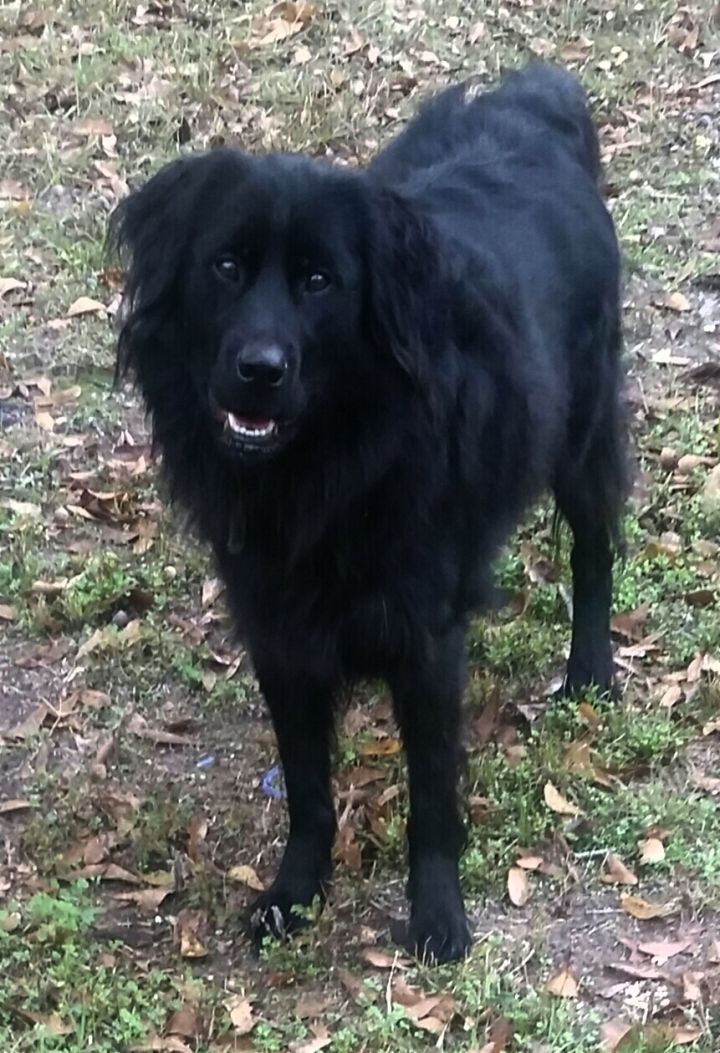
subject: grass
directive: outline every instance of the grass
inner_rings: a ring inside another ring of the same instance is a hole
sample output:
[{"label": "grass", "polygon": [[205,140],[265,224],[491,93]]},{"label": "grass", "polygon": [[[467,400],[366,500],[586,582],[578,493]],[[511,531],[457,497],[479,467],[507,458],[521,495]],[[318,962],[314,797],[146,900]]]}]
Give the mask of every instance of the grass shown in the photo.
[{"label": "grass", "polygon": [[[20,867],[0,863],[0,1045],[10,1053],[132,1049],[165,1034],[176,1006],[192,1004],[197,1026],[175,1040],[196,1053],[232,1048],[228,995],[251,997],[256,1023],[236,1048],[269,1052],[316,1040],[313,1023],[295,1012],[300,993],[322,994],[330,1053],[413,1051],[439,1042],[388,995],[399,975],[423,994],[452,997],[456,1010],[441,1042],[458,1053],[484,1048],[493,1025],[512,1023],[507,1053],[595,1053],[602,1021],[613,1014],[637,1023],[622,1053],[670,1053],[673,1035],[644,1025],[698,1028],[697,1053],[717,1049],[720,1028],[709,993],[670,1014],[647,982],[637,1003],[598,998],[604,962],[619,955],[616,937],[637,937],[599,873],[611,852],[639,875],[638,893],[662,902],[677,898],[703,931],[711,931],[718,908],[718,797],[696,785],[697,767],[710,777],[717,766],[716,735],[701,733],[717,716],[719,687],[712,669],[691,682],[686,672],[700,651],[719,658],[717,513],[703,495],[710,464],[679,472],[660,463],[660,450],[718,458],[717,395],[686,382],[681,369],[653,364],[658,354],[709,356],[696,294],[717,271],[717,256],[704,247],[718,189],[716,95],[687,89],[708,75],[714,30],[708,12],[666,1],[490,5],[473,12],[460,2],[315,4],[307,28],[271,46],[256,43],[270,24],[269,3],[135,6],[61,1],[50,10],[0,8],[0,72],[9,102],[3,179],[19,184],[21,193],[0,192],[0,277],[18,278],[27,288],[0,298],[0,398],[10,389],[22,423],[0,435],[0,604],[14,608],[13,620],[1,620],[0,684],[11,708],[2,728],[77,688],[102,690],[109,702],[25,739],[1,741],[0,780],[35,807],[0,823]],[[143,440],[141,417],[129,394],[112,389],[113,339],[110,316],[66,314],[80,295],[111,305],[119,277],[104,269],[103,231],[123,182],[134,186],[176,153],[228,141],[250,149],[283,148],[360,163],[438,86],[472,73],[486,80],[536,54],[562,60],[582,74],[596,114],[608,170],[609,202],[623,245],[628,281],[628,366],[642,387],[631,408],[639,484],[626,524],[627,556],[617,569],[614,604],[619,615],[648,609],[634,636],[617,635],[623,704],[588,697],[571,704],[549,699],[569,642],[567,537],[555,547],[549,506],[529,515],[496,568],[500,606],[471,628],[466,789],[471,817],[462,878],[481,936],[467,964],[431,971],[416,965],[393,972],[368,965],[361,948],[384,944],[388,917],[402,905],[406,797],[401,759],[367,754],[378,730],[393,736],[381,685],[353,700],[338,752],[339,792],[354,773],[376,772],[356,801],[339,800],[361,856],[340,858],[332,900],[315,929],[252,960],[241,929],[252,892],[226,875],[239,862],[267,881],[276,865],[286,823],[283,802],[267,797],[262,780],[277,758],[246,666],[225,677],[235,647],[220,602],[203,603],[203,583],[214,573],[206,557],[156,505],[154,473],[121,470],[117,452]],[[112,882],[80,883],[58,863],[66,849],[102,832],[119,835],[110,860],[141,876],[172,869],[179,886],[152,918],[126,903],[115,931],[149,939],[147,954],[125,942],[103,945],[95,933],[119,911]],[[537,852],[559,872],[531,877],[534,896],[518,915],[506,898],[506,878],[521,851]],[[209,956],[196,962],[181,956],[170,921],[189,907],[207,916]],[[164,747],[128,731],[131,710],[160,732],[191,723],[197,746]],[[79,397],[50,403],[53,431],[35,425],[35,378],[50,380],[52,396],[79,385]],[[554,999],[544,984],[565,963],[578,972],[578,998]],[[665,830],[663,860],[641,865],[637,844],[653,826]],[[494,698],[500,709],[488,744],[479,744],[472,727]],[[548,781],[584,814],[561,817],[544,800]],[[692,310],[675,314],[653,305],[675,289],[687,295]],[[142,621],[137,643],[117,648],[123,616]],[[613,918],[609,935],[586,927],[586,907]],[[699,950],[675,969],[712,969]],[[672,683],[683,693],[669,710],[657,705]],[[112,646],[77,653],[99,631]],[[355,998],[342,983],[343,969],[363,983]],[[118,496],[94,506],[83,490]],[[36,583],[69,582],[44,594]],[[5,508],[6,497],[37,509]],[[538,582],[537,561],[552,572]],[[673,938],[673,919],[657,938]],[[62,643],[64,659],[46,650]]]}]

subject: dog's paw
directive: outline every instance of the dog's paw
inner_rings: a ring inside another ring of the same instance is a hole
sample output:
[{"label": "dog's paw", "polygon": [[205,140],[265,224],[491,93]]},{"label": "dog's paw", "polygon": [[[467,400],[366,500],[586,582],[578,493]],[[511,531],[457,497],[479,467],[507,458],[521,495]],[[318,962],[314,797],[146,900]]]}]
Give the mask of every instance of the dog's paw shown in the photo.
[{"label": "dog's paw", "polygon": [[407,930],[406,945],[410,951],[427,964],[441,964],[463,959],[468,955],[472,943],[472,939],[463,907],[438,906],[413,913]]},{"label": "dog's paw", "polygon": [[261,946],[264,939],[268,937],[283,940],[312,923],[312,915],[315,907],[319,913],[325,899],[325,892],[322,884],[310,891],[306,889],[300,891],[285,886],[273,885],[254,902],[249,917],[249,926],[250,934],[257,949]]},{"label": "dog's paw", "polygon": [[614,661],[610,649],[603,648],[594,653],[580,654],[571,654],[568,662],[566,674],[560,693],[562,697],[572,698],[580,696],[587,690],[592,688],[600,695],[608,695],[613,697]]}]

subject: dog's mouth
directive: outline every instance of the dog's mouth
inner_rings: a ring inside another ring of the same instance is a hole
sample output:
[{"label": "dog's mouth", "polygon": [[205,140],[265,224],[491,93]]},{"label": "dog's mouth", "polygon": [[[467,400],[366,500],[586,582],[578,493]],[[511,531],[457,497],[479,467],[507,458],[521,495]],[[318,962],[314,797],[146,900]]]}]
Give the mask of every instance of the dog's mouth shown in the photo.
[{"label": "dog's mouth", "polygon": [[223,445],[231,452],[242,455],[268,453],[273,451],[281,443],[282,426],[276,419],[265,417],[250,417],[216,407],[214,415],[221,426],[220,439]]},{"label": "dog's mouth", "polygon": [[246,439],[256,442],[261,442],[271,439],[277,431],[277,422],[271,419],[253,418],[243,417],[227,411],[224,421],[224,431],[242,439]]}]

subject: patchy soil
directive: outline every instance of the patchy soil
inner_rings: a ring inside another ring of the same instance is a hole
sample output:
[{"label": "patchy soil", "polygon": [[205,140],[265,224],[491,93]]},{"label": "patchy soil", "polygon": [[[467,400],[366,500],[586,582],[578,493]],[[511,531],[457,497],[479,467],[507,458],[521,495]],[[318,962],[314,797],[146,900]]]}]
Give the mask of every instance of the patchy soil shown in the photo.
[{"label": "patchy soil", "polygon": [[[61,3],[51,9],[17,2],[0,6],[0,91],[5,167],[0,176],[0,1004],[0,1047],[14,1051],[314,1051],[387,1053],[439,1045],[466,1053],[645,1053],[683,1046],[710,1053],[720,1045],[720,440],[717,423],[720,394],[720,15],[714,4],[613,0],[593,5],[512,0],[475,12],[455,0],[337,3]],[[466,707],[468,843],[462,875],[476,944],[468,963],[431,971],[404,958],[390,938],[404,915],[404,782],[399,742],[382,689],[370,685],[350,699],[339,738],[335,799],[340,820],[335,889],[324,915],[292,944],[271,945],[256,960],[242,929],[253,891],[272,879],[287,824],[273,736],[248,666],[232,639],[221,592],[205,555],[162,504],[140,409],[131,391],[113,389],[113,325],[121,278],[102,257],[106,219],[118,198],[176,152],[229,142],[251,149],[298,149],[357,165],[398,128],[428,91],[473,72],[490,84],[500,69],[535,56],[561,60],[582,76],[597,116],[607,173],[607,195],[626,258],[627,401],[638,468],[627,524],[627,556],[617,569],[614,627],[621,705],[590,697],[572,704],[549,701],[569,640],[567,541],[554,551],[551,508],[539,508],[519,530],[496,572],[507,606],[475,624],[469,638],[471,673]]]}]

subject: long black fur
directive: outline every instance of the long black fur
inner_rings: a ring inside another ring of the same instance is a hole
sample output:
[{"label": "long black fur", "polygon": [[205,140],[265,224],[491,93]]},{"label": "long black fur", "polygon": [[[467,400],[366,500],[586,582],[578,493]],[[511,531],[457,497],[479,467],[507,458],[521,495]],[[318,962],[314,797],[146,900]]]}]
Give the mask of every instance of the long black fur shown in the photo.
[{"label": "long black fur", "polygon": [[[441,92],[362,172],[341,169],[294,155],[249,156],[226,149],[173,162],[122,203],[112,221],[111,241],[128,259],[125,315],[119,343],[119,370],[132,370],[144,395],[173,498],[186,509],[213,550],[275,724],[289,797],[290,837],[277,879],[254,911],[255,932],[290,930],[297,922],[291,907],[325,895],[335,823],[329,786],[334,701],[342,686],[362,676],[384,676],[392,691],[409,763],[410,944],[437,961],[462,956],[470,943],[456,871],[463,838],[456,797],[464,629],[487,594],[492,560],[524,507],[549,487],[573,531],[574,623],[566,687],[572,692],[592,683],[607,691],[612,678],[609,620],[612,553],[625,491],[624,441],[619,404],[620,313],[618,252],[612,224],[598,192],[599,151],[582,92],[572,76],[540,64],[509,76],[496,91],[483,95],[472,81]],[[279,420],[278,445],[262,450],[229,443],[225,410],[247,419]],[[286,372],[278,388],[238,381],[239,364],[258,349],[281,348]],[[306,270],[321,267],[331,287],[310,293]],[[230,282],[218,276],[217,261],[230,255],[239,272]]]}]

